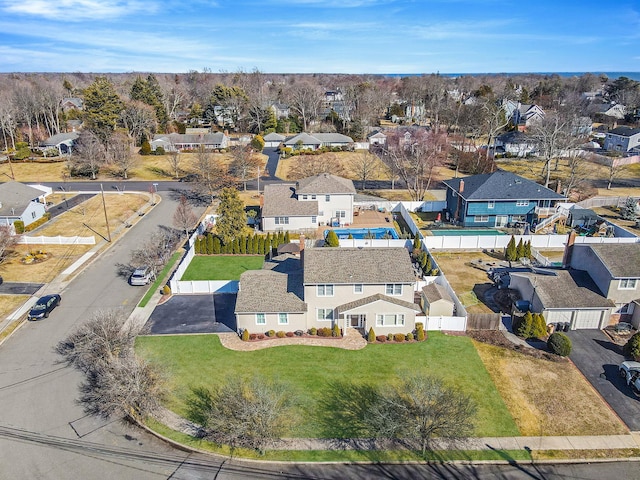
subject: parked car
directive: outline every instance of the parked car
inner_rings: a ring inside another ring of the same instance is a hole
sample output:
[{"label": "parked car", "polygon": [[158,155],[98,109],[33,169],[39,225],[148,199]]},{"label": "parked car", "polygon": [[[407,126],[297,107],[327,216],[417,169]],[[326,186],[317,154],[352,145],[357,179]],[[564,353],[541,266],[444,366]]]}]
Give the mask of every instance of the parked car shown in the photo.
[{"label": "parked car", "polygon": [[29,320],[34,320],[48,317],[50,313],[54,308],[60,304],[61,300],[61,296],[57,294],[42,296],[34,305],[30,311],[28,317]]},{"label": "parked car", "polygon": [[148,267],[141,267],[134,270],[130,277],[129,282],[132,285],[139,286],[143,286],[149,284],[151,280],[152,276],[152,270]]},{"label": "parked car", "polygon": [[640,362],[632,361],[624,361],[619,367],[619,373],[621,377],[625,379],[627,385],[633,385],[634,381],[640,374]]}]

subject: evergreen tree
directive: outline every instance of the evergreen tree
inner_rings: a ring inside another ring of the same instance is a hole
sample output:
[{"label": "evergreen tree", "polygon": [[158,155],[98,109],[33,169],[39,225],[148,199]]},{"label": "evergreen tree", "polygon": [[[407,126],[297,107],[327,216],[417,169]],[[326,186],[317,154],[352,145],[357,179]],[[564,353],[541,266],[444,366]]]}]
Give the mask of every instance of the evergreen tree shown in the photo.
[{"label": "evergreen tree", "polygon": [[145,155],[150,155],[152,150],[150,144],[148,140],[144,140],[141,145],[140,152],[139,150],[140,155],[147,156]]},{"label": "evergreen tree", "polygon": [[253,237],[252,246],[252,253],[254,254],[258,254],[260,253],[259,246],[259,236],[255,236]]},{"label": "evergreen tree", "polygon": [[531,312],[527,311],[520,321],[516,328],[516,334],[521,337],[526,339],[533,337],[533,316]]},{"label": "evergreen tree", "polygon": [[219,246],[219,239],[218,242],[218,250],[215,249],[217,236],[215,239],[211,233],[210,233],[208,234],[207,235],[207,244],[206,251],[207,249],[207,254],[215,254],[220,253]]},{"label": "evergreen tree", "polygon": [[376,340],[376,336],[374,331],[372,327],[370,327],[367,337],[367,341],[370,343],[374,343]]},{"label": "evergreen tree", "polygon": [[212,240],[212,247],[211,249],[213,254],[220,254],[222,249],[221,241],[220,240],[217,236],[215,237],[211,236]]},{"label": "evergreen tree", "polygon": [[522,238],[520,238],[516,248],[516,259],[518,260],[525,257],[525,249]]},{"label": "evergreen tree", "polygon": [[637,219],[637,215],[636,210],[638,202],[634,198],[628,197],[624,205],[621,209],[620,213],[622,218],[626,220],[634,221]]},{"label": "evergreen tree", "polygon": [[258,244],[257,251],[256,253],[260,254],[264,254],[264,250],[265,238],[264,236],[259,236],[258,240]]},{"label": "evergreen tree", "polygon": [[265,255],[269,253],[271,248],[272,239],[270,233],[267,233],[266,237],[265,238],[263,249],[261,253]]},{"label": "evergreen tree", "polygon": [[202,238],[204,237],[198,236],[195,241],[194,245],[194,249],[196,254],[202,254]]},{"label": "evergreen tree", "polygon": [[285,244],[291,243],[291,240],[289,231],[286,231],[284,237],[284,243],[287,243]]},{"label": "evergreen tree", "polygon": [[524,257],[528,259],[531,259],[532,257],[531,244],[531,240],[527,241],[526,241],[524,245]]},{"label": "evergreen tree", "polygon": [[339,247],[340,243],[337,235],[334,230],[330,229],[325,239],[325,246],[330,247]]},{"label": "evergreen tree", "polygon": [[420,235],[421,234],[417,233],[414,238],[413,245],[413,250],[414,254],[420,251],[421,251],[421,240]]},{"label": "evergreen tree", "polygon": [[246,223],[246,216],[243,203],[239,196],[238,191],[233,188],[224,188],[220,194],[220,202],[218,208],[218,218],[216,224],[216,229],[217,233],[221,238],[223,243],[227,244],[236,236],[242,232]]},{"label": "evergreen tree", "polygon": [[517,256],[517,249],[516,245],[515,238],[516,237],[512,236],[507,246],[505,253],[505,259],[508,261],[515,261]]},{"label": "evergreen tree", "polygon": [[244,254],[246,253],[246,249],[247,241],[246,236],[242,235],[243,236],[240,236],[238,240],[239,242],[239,254]]},{"label": "evergreen tree", "polygon": [[547,335],[547,328],[545,319],[542,313],[533,313],[533,319],[531,336],[540,339],[544,339]]},{"label": "evergreen tree", "polygon": [[156,78],[153,74],[149,74],[146,80],[144,80],[138,76],[134,82],[131,89],[130,96],[132,100],[136,100],[146,104],[154,108],[157,121],[162,130],[165,130],[169,120],[163,101],[163,94],[159,84]]},{"label": "evergreen tree", "polygon": [[84,95],[83,118],[86,128],[94,132],[101,140],[105,145],[115,129],[123,107],[123,104],[115,89],[114,85],[105,76],[95,77],[95,81],[84,90]]},{"label": "evergreen tree", "polygon": [[271,133],[276,131],[277,126],[278,122],[276,115],[273,109],[269,108],[268,111],[267,118],[264,124],[265,134]]},{"label": "evergreen tree", "polygon": [[251,234],[250,233],[247,237],[246,242],[246,253],[249,254],[253,254],[255,253],[253,249],[253,240],[254,236]]}]

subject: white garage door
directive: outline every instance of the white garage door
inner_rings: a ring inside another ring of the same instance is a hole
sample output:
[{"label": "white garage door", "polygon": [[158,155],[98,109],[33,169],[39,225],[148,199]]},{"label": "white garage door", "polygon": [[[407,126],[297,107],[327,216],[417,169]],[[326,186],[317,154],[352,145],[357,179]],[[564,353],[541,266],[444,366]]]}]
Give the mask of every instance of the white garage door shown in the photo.
[{"label": "white garage door", "polygon": [[573,311],[569,310],[561,311],[563,310],[549,310],[547,314],[547,323],[556,323],[560,322],[567,323],[571,323],[572,319]]},{"label": "white garage door", "polygon": [[585,310],[581,311],[578,311],[575,325],[575,329],[596,329],[600,328],[600,322],[602,314],[602,311],[596,311]]}]

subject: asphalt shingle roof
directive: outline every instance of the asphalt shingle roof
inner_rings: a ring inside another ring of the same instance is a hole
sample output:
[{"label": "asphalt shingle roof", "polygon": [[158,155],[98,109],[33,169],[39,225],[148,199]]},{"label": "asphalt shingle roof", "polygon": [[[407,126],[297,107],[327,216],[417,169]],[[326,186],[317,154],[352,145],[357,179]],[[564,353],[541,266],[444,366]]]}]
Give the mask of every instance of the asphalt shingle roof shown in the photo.
[{"label": "asphalt shingle roof", "polygon": [[41,143],[41,146],[56,146],[63,142],[70,140],[76,140],[79,136],[79,132],[69,132],[67,133],[60,133],[52,136],[48,138],[48,139]]},{"label": "asphalt shingle roof", "polygon": [[283,142],[286,145],[295,146],[299,141],[303,145],[320,145],[322,142],[317,138],[306,133],[301,133],[297,135],[288,139]]},{"label": "asphalt shingle roof", "polygon": [[632,128],[625,126],[621,126],[609,131],[610,132],[607,133],[626,137],[630,137],[635,135],[640,134],[640,128]]},{"label": "asphalt shingle roof", "polygon": [[416,279],[408,251],[404,248],[375,248],[371,247],[361,248],[342,248],[321,247],[317,248],[308,248],[304,250],[304,284],[321,284],[325,283],[338,284],[348,284],[361,283],[365,284],[408,283],[414,283]]},{"label": "asphalt shingle roof", "polygon": [[43,195],[43,191],[37,189],[14,181],[4,183],[0,184],[0,216],[12,216],[21,215],[29,203]]},{"label": "asphalt shingle roof", "polygon": [[302,275],[298,273],[282,273],[271,270],[266,269],[262,270],[250,270],[241,274],[240,281],[240,288],[236,302],[235,313],[252,313],[256,312],[265,313],[298,313],[307,311],[307,305],[303,300]]},{"label": "asphalt shingle roof", "polygon": [[587,247],[579,246],[574,246],[574,248],[591,248],[594,253],[601,259],[614,278],[640,278],[640,243],[626,243],[624,244],[594,244]]},{"label": "asphalt shingle roof", "polygon": [[318,203],[314,201],[298,201],[295,194],[295,184],[269,184],[264,186],[264,203],[262,213],[262,217],[289,216],[309,216],[318,215]]},{"label": "asphalt shingle roof", "polygon": [[352,181],[338,176],[327,173],[321,173],[321,174],[299,180],[297,184],[296,193],[301,194],[355,194],[356,192]]},{"label": "asphalt shingle roof", "polygon": [[518,272],[511,275],[528,277],[534,286],[536,292],[543,304],[544,308],[557,309],[602,308],[615,306],[613,302],[602,295],[587,272],[579,270],[559,270],[554,272],[557,276]]},{"label": "asphalt shingle roof", "polygon": [[[565,200],[565,197],[537,183],[507,171],[499,170],[493,173],[476,175],[460,178],[455,178],[442,182],[467,200],[475,201],[498,200]],[[464,180],[464,191],[460,194],[460,184]]]},{"label": "asphalt shingle roof", "polygon": [[434,282],[423,287],[422,290],[429,304],[439,300],[444,300],[454,303],[447,291],[440,285]]},{"label": "asphalt shingle roof", "polygon": [[158,134],[154,135],[153,140],[164,140],[175,143],[182,144],[188,143],[197,144],[222,144],[225,135],[220,132],[216,133],[201,134],[181,134],[177,133],[165,134]]},{"label": "asphalt shingle roof", "polygon": [[271,132],[263,137],[264,140],[269,142],[276,141],[282,142],[286,137],[283,135],[279,134],[275,132]]},{"label": "asphalt shingle roof", "polygon": [[374,295],[343,304],[337,307],[338,313],[342,313],[377,301],[383,301],[416,311],[421,311],[421,308],[417,304],[405,301],[401,299],[388,296],[379,293]]}]

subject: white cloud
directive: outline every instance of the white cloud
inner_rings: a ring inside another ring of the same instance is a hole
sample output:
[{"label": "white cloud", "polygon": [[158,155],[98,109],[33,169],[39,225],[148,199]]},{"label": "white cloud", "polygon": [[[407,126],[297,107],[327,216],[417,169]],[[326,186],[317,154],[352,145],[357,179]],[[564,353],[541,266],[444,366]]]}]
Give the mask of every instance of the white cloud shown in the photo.
[{"label": "white cloud", "polygon": [[5,12],[19,14],[69,21],[82,21],[90,19],[102,19],[119,17],[133,13],[155,11],[157,7],[154,2],[134,0],[0,0],[0,6]]}]

